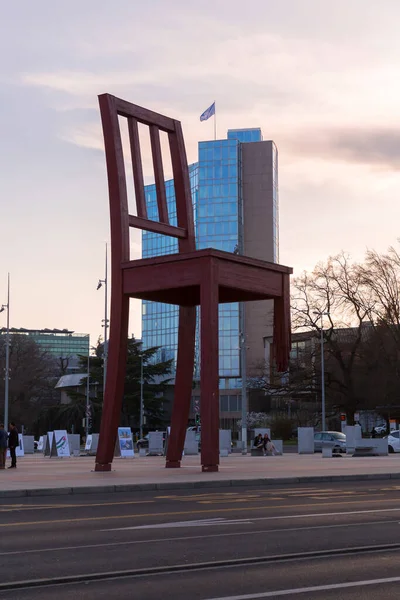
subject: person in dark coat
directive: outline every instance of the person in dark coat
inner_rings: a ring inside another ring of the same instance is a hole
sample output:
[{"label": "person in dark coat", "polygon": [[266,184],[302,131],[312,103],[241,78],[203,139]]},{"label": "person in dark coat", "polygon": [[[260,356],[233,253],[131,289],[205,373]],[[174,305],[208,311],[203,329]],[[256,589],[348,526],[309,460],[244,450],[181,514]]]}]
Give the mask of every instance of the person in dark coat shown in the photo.
[{"label": "person in dark coat", "polygon": [[256,448],[262,448],[263,446],[263,439],[262,434],[258,434],[254,439],[254,442],[253,447]]},{"label": "person in dark coat", "polygon": [[17,427],[16,428],[15,423],[11,422],[9,428],[8,445],[10,452],[11,462],[11,466],[7,468],[16,468],[16,449],[19,445],[19,439]]},{"label": "person in dark coat", "polygon": [[4,424],[0,422],[0,469],[5,469],[6,456],[8,440],[8,435],[4,428]]}]

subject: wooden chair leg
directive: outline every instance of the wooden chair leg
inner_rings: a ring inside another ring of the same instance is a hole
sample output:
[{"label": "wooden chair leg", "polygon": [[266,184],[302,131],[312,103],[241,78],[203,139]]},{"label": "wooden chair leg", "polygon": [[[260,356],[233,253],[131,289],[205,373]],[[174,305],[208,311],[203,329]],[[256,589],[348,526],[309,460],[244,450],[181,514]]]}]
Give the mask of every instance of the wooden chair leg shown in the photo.
[{"label": "wooden chair leg", "polygon": [[203,281],[201,287],[201,418],[201,455],[202,471],[208,472],[213,471],[218,471],[219,459],[219,368],[218,345],[218,287],[212,266],[210,276]]},{"label": "wooden chair leg", "polygon": [[194,366],[195,342],[196,318],[196,307],[180,307],[179,316],[178,350],[174,400],[171,422],[171,432],[168,444],[166,463],[166,468],[180,467],[190,409]]},{"label": "wooden chair leg", "polygon": [[110,324],[110,334],[108,352],[107,375],[98,447],[96,457],[95,471],[110,471],[114,454],[117,432],[120,420],[125,380],[128,336],[129,310],[129,297],[122,295],[120,291],[112,290]]}]

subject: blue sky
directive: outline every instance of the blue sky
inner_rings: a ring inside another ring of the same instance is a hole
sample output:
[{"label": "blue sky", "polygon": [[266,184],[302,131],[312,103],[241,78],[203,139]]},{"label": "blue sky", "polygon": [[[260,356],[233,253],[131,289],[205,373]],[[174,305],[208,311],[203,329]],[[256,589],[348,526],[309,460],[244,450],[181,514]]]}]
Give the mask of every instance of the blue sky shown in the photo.
[{"label": "blue sky", "polygon": [[[219,137],[224,137],[228,128],[261,126],[265,139],[274,139],[279,149],[280,185],[280,260],[299,272],[343,249],[359,260],[367,247],[382,250],[398,241],[400,216],[400,137],[398,119],[400,92],[400,37],[398,33],[400,6],[397,0],[336,0],[313,0],[247,1],[225,0],[190,2],[181,0],[136,2],[94,0],[59,2],[47,0],[0,2],[2,17],[0,25],[0,209],[0,303],[5,301],[7,271],[12,272],[11,325],[19,327],[64,327],[91,334],[93,341],[101,334],[104,296],[95,288],[104,271],[104,243],[109,240],[107,185],[97,95],[106,91],[182,120],[189,161],[196,160],[198,140],[213,138],[212,121],[200,123],[199,116],[215,98]],[[131,331],[140,336],[139,304],[133,303]],[[132,235],[132,257],[140,256],[139,236]]]}]

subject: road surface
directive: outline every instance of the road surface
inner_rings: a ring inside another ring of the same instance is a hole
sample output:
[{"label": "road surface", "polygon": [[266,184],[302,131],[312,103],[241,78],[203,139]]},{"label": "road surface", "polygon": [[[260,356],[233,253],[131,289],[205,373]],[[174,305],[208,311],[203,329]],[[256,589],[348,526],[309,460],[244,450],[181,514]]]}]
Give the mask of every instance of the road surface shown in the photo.
[{"label": "road surface", "polygon": [[1,500],[0,505],[0,600],[48,600],[53,599],[96,600],[120,598],[191,600],[249,600],[265,598],[293,598],[319,600],[360,598],[364,600],[398,598],[400,585],[400,484],[373,482],[311,484],[270,488],[246,487],[173,491],[48,497]]}]

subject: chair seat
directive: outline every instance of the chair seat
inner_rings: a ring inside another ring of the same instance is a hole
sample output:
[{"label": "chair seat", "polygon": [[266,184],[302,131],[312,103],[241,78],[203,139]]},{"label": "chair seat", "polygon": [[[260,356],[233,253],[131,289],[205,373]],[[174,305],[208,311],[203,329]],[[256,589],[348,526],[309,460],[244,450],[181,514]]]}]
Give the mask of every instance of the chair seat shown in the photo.
[{"label": "chair seat", "polygon": [[131,261],[122,264],[123,276],[123,292],[130,297],[184,306],[195,306],[200,304],[200,288],[210,277],[212,271],[218,283],[218,303],[240,302],[278,298],[282,296],[283,278],[292,272],[291,268],[210,248],[192,252],[167,255]]}]

